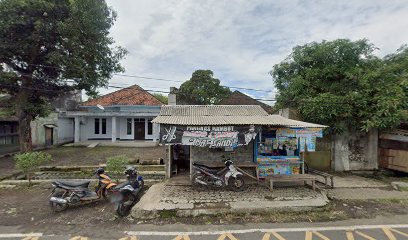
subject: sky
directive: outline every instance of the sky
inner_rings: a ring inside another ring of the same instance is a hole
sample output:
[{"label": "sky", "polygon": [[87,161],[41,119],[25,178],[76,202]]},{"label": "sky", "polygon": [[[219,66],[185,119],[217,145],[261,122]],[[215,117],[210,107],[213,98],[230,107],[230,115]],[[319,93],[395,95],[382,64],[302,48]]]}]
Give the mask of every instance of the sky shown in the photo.
[{"label": "sky", "polygon": [[[350,0],[344,1],[320,0],[299,1],[291,0],[138,0],[107,0],[108,5],[117,12],[118,18],[111,30],[111,35],[117,44],[127,49],[129,54],[121,61],[126,70],[123,74],[154,78],[168,79],[173,81],[164,81],[136,78],[114,75],[110,84],[123,87],[136,84],[148,90],[168,91],[171,86],[177,87],[184,81],[188,80],[194,71],[200,69],[209,69],[213,71],[216,78],[221,79],[221,85],[265,90],[261,91],[239,90],[249,95],[264,99],[273,99],[276,91],[273,84],[273,80],[269,73],[273,66],[283,60],[290,54],[293,47],[315,41],[330,40],[345,38],[355,40],[366,38],[378,48],[377,55],[382,56],[394,52],[402,45],[408,42],[408,0]],[[99,89],[104,94],[118,89]],[[270,100],[267,104],[274,104]]]}]

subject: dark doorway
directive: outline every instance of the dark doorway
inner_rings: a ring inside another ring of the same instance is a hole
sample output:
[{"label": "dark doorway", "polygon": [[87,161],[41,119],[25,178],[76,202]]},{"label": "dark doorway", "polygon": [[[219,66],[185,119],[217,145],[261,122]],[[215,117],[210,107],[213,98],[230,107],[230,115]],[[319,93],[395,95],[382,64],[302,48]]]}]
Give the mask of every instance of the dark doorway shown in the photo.
[{"label": "dark doorway", "polygon": [[46,146],[50,146],[53,145],[53,128],[45,127],[45,144]]},{"label": "dark doorway", "polygon": [[190,173],[190,146],[184,145],[179,145],[177,144],[172,146],[172,175],[178,175],[182,174],[189,175]]},{"label": "dark doorway", "polygon": [[145,138],[145,122],[139,122],[135,121],[134,126],[135,124],[134,131],[134,139],[137,140],[144,140]]}]

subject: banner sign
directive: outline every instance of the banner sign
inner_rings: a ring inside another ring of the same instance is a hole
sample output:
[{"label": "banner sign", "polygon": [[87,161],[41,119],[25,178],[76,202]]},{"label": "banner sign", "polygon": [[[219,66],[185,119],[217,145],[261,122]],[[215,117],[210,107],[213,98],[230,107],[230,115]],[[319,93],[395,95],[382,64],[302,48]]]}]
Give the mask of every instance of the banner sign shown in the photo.
[{"label": "banner sign", "polygon": [[279,137],[319,137],[319,138],[323,137],[323,132],[322,128],[302,128],[298,129],[286,128],[278,128],[276,131],[276,136]]},{"label": "banner sign", "polygon": [[201,147],[217,148],[234,147],[242,145],[248,145],[248,143],[255,139],[259,129],[255,129],[255,125],[245,126],[194,126],[172,125],[160,125],[160,143],[167,144],[176,144],[189,145]]}]

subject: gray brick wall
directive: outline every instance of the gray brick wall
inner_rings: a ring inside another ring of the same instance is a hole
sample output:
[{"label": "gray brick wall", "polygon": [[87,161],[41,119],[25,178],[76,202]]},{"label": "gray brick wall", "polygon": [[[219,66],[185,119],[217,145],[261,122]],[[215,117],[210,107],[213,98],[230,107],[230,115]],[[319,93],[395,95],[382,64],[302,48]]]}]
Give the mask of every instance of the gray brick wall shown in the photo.
[{"label": "gray brick wall", "polygon": [[196,147],[191,147],[190,157],[193,162],[205,164],[208,163],[218,163],[222,164],[225,159],[221,156],[229,157],[235,164],[242,163],[249,163],[253,162],[253,143],[248,144],[250,145],[245,146],[241,146],[237,148],[232,152],[225,151],[224,148],[215,149]]}]

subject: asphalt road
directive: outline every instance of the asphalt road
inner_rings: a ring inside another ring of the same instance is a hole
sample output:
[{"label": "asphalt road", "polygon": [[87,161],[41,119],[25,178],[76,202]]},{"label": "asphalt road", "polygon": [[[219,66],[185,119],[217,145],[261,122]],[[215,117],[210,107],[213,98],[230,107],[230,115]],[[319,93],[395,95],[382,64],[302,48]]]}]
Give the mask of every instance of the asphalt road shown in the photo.
[{"label": "asphalt road", "polygon": [[209,239],[220,240],[296,240],[311,240],[315,239],[328,240],[399,240],[408,239],[408,224],[394,224],[392,225],[366,225],[344,226],[309,227],[295,228],[276,228],[266,229],[246,228],[230,230],[219,230],[191,231],[126,231],[112,235],[103,237],[102,236],[92,237],[91,234],[75,235],[55,234],[44,234],[40,232],[34,233],[0,233],[0,239],[48,240],[80,240],[103,239],[134,240],[169,240],[173,239],[180,240],[205,240]]}]

